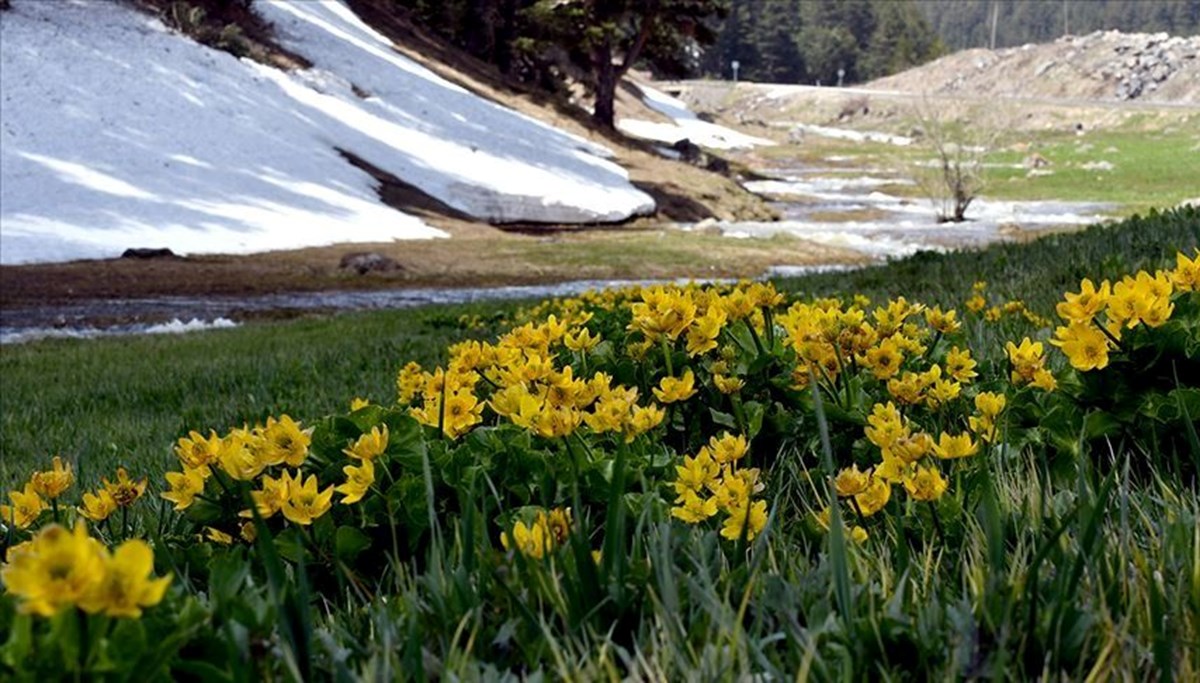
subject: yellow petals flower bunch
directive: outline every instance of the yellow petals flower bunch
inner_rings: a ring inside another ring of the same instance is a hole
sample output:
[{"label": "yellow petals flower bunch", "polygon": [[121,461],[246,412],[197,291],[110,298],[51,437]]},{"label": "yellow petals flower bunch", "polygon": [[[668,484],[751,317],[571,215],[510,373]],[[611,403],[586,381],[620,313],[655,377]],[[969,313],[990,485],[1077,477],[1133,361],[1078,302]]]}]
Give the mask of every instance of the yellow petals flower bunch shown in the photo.
[{"label": "yellow petals flower bunch", "polygon": [[701,447],[695,456],[684,456],[682,465],[675,466],[676,478],[674,482],[675,504],[671,509],[671,516],[690,524],[699,524],[720,512],[725,514],[720,536],[735,541],[744,537],[750,541],[764,529],[767,521],[767,501],[753,501],[753,495],[764,490],[759,469],[738,467],[749,451],[749,444],[743,435],[735,436],[725,432],[711,438],[707,445]]},{"label": "yellow petals flower bunch", "polygon": [[73,531],[57,524],[44,527],[30,540],[10,548],[5,561],[0,567],[0,578],[5,590],[19,599],[19,611],[49,618],[64,609],[76,607],[90,614],[103,614],[111,617],[140,618],[144,609],[159,604],[172,577],[153,578],[153,551],[143,540],[135,539],[126,541],[110,551],[88,533],[83,522],[78,522]]}]

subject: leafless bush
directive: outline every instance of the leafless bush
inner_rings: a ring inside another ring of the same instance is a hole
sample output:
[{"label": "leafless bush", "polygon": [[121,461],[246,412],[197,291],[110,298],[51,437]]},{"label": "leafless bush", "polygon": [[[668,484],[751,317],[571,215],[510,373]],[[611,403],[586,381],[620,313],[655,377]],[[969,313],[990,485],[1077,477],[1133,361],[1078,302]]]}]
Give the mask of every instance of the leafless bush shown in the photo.
[{"label": "leafless bush", "polygon": [[993,149],[1003,128],[999,123],[1002,113],[997,110],[988,110],[971,117],[965,115],[954,119],[948,107],[934,104],[926,97],[914,111],[920,131],[919,142],[932,157],[915,162],[912,174],[916,183],[934,203],[939,223],[967,221],[966,212],[985,187],[984,162],[986,154]]}]

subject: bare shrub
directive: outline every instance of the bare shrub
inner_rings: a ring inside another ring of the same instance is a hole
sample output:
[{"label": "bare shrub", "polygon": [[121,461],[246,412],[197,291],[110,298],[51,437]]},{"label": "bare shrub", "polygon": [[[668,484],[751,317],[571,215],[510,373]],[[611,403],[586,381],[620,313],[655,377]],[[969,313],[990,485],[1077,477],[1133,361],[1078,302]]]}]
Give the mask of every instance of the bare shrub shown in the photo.
[{"label": "bare shrub", "polygon": [[935,104],[925,97],[913,112],[918,122],[918,143],[933,157],[919,160],[913,164],[912,175],[915,182],[934,203],[939,223],[967,221],[966,212],[985,187],[984,160],[988,152],[993,149],[1004,128],[1000,123],[1004,112],[992,106],[971,116],[953,116],[952,107]]}]

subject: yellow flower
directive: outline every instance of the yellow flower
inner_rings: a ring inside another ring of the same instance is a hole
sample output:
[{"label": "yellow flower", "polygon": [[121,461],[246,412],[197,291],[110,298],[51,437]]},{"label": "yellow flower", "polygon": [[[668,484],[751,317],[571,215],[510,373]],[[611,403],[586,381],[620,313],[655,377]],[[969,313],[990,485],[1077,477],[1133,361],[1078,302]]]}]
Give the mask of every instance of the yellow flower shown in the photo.
[{"label": "yellow flower", "polygon": [[985,298],[977,293],[971,296],[965,303],[966,308],[973,313],[977,313],[982,310],[987,306],[987,302]]},{"label": "yellow flower", "polygon": [[837,495],[841,497],[857,496],[867,490],[871,479],[869,472],[861,472],[855,463],[851,468],[842,468],[835,478],[834,484]]},{"label": "yellow flower", "polygon": [[938,379],[933,381],[925,396],[926,405],[935,410],[958,397],[961,392],[961,385],[959,382],[947,379]]},{"label": "yellow flower", "polygon": [[865,429],[865,433],[868,439],[879,448],[884,449],[888,448],[898,440],[909,436],[909,428],[905,425],[901,415],[894,403],[890,402],[886,404],[874,403],[871,414],[867,419],[868,425]]},{"label": "yellow flower", "polygon": [[671,508],[671,515],[689,524],[696,524],[715,515],[718,510],[717,500],[714,496],[703,500],[694,490],[685,490],[677,501],[678,505]]},{"label": "yellow flower", "polygon": [[555,508],[546,513],[538,512],[537,522],[545,527],[552,542],[557,545],[565,542],[570,531],[572,521],[570,508]]},{"label": "yellow flower", "polygon": [[190,431],[188,437],[178,439],[175,449],[176,454],[184,468],[193,469],[206,469],[212,464],[218,461],[220,450],[221,440],[214,431],[207,438],[195,431]]},{"label": "yellow flower", "polygon": [[644,407],[638,406],[633,407],[626,422],[623,427],[626,442],[630,442],[639,435],[649,431],[659,425],[665,417],[665,412],[661,407],[654,405]]},{"label": "yellow flower", "polygon": [[1078,294],[1068,293],[1064,295],[1065,301],[1056,304],[1056,311],[1060,318],[1070,323],[1090,323],[1096,314],[1104,310],[1111,295],[1111,285],[1107,280],[1103,282],[1098,290],[1090,279],[1083,279],[1081,283],[1081,290]]},{"label": "yellow flower", "polygon": [[233,536],[230,534],[210,526],[205,528],[205,534],[200,538],[209,540],[220,545],[231,545],[234,540]]},{"label": "yellow flower", "polygon": [[686,337],[686,349],[689,356],[694,357],[718,347],[716,341],[727,320],[725,310],[713,306],[702,316],[696,319],[693,325],[688,329]]},{"label": "yellow flower", "polygon": [[694,384],[694,375],[691,369],[687,369],[681,378],[665,377],[661,380],[658,387],[653,388],[654,395],[660,402],[667,404],[685,400],[697,393]]},{"label": "yellow flower", "polygon": [[1048,392],[1054,391],[1058,386],[1057,381],[1053,374],[1048,370],[1041,368],[1035,371],[1031,384],[1033,386]]},{"label": "yellow flower", "polygon": [[518,551],[527,557],[538,560],[542,559],[553,546],[553,540],[546,525],[537,523],[528,526],[522,521],[517,521],[514,525],[511,536],[507,533],[501,532],[501,544],[508,551],[513,544]]},{"label": "yellow flower", "polygon": [[881,478],[871,477],[870,482],[864,491],[854,496],[855,500],[862,515],[868,517],[873,515],[886,506],[890,499],[891,485]]},{"label": "yellow flower", "polygon": [[20,599],[19,612],[47,617],[53,616],[63,608],[79,604],[104,580],[106,552],[99,542],[89,537],[84,524],[80,521],[72,532],[56,524],[45,527],[29,542],[9,554],[8,563],[0,567],[0,579],[6,591]]},{"label": "yellow flower", "polygon": [[110,557],[106,552],[103,578],[80,602],[80,607],[90,613],[102,613],[111,617],[139,618],[144,608],[154,606],[161,601],[171,580],[170,575],[152,580],[154,554],[150,547],[141,539],[131,539],[118,546]]},{"label": "yellow flower", "polygon": [[1067,357],[1071,365],[1078,370],[1087,371],[1107,367],[1109,360],[1109,341],[1102,332],[1087,322],[1073,322],[1067,327],[1057,327],[1054,340],[1049,343],[1060,348]]},{"label": "yellow flower", "polygon": [[131,480],[125,468],[120,466],[117,471],[117,482],[111,482],[106,478],[101,478],[104,487],[118,507],[128,507],[132,505],[144,494],[147,484],[147,479],[143,478],[139,481]]},{"label": "yellow flower", "polygon": [[745,456],[748,451],[748,443],[744,435],[735,436],[723,431],[720,436],[710,437],[709,446],[714,461],[720,465],[724,465],[736,462]]},{"label": "yellow flower", "polygon": [[933,501],[939,499],[947,489],[948,484],[936,467],[922,467],[918,466],[915,470],[904,477],[903,484],[911,498],[921,501]]},{"label": "yellow flower", "polygon": [[933,445],[933,452],[940,459],[953,459],[967,457],[978,453],[979,445],[971,439],[970,433],[965,432],[958,435],[952,435],[942,432],[937,443]]},{"label": "yellow flower", "polygon": [[904,362],[904,357],[897,341],[889,337],[876,346],[867,350],[862,360],[862,364],[871,371],[875,378],[882,380],[892,378],[899,372],[900,366]]},{"label": "yellow flower", "polygon": [[13,505],[0,505],[0,521],[22,529],[27,528],[37,520],[41,513],[47,506],[35,490],[33,483],[26,483],[22,491],[10,491],[9,496]]},{"label": "yellow flower", "polygon": [[713,374],[713,383],[720,392],[727,395],[735,393],[744,388],[745,382],[741,378],[719,374]]},{"label": "yellow flower", "polygon": [[933,438],[925,432],[919,432],[905,438],[899,439],[888,449],[882,449],[885,460],[890,457],[895,458],[906,464],[914,463],[927,455],[933,449]]},{"label": "yellow flower", "polygon": [[953,309],[943,312],[939,306],[925,311],[925,318],[928,325],[939,332],[945,334],[950,334],[957,331],[961,327],[961,323],[957,319],[957,313]]},{"label": "yellow flower", "polygon": [[37,472],[32,473],[31,482],[34,490],[41,496],[50,500],[56,499],[72,485],[75,478],[71,466],[63,464],[61,457],[56,455],[52,460],[52,470]]},{"label": "yellow flower", "polygon": [[303,525],[308,525],[326,513],[331,508],[331,499],[335,489],[331,484],[322,491],[318,491],[318,481],[316,475],[310,475],[301,486],[300,481],[303,475],[299,473],[291,479],[285,471],[284,478],[287,482],[288,498],[283,502],[282,511],[284,517],[293,523]]},{"label": "yellow flower", "polygon": [[420,365],[415,362],[409,362],[399,372],[396,380],[398,397],[398,404],[409,405],[415,397],[422,392],[424,384],[423,371]]},{"label": "yellow flower", "polygon": [[849,538],[856,543],[864,543],[869,537],[868,532],[860,526],[856,525],[851,528],[849,535]]},{"label": "yellow flower", "polygon": [[277,422],[274,418],[268,418],[263,434],[266,444],[267,453],[265,457],[268,464],[275,465],[282,463],[294,468],[300,466],[306,458],[311,441],[311,429],[302,430],[299,424],[286,415],[282,415]]},{"label": "yellow flower", "polygon": [[710,485],[720,475],[720,467],[712,458],[709,449],[703,448],[693,457],[684,456],[684,465],[675,467],[677,475],[674,487],[681,500],[687,491],[697,492]]},{"label": "yellow flower", "polygon": [[380,455],[386,450],[389,437],[388,427],[385,423],[371,428],[370,432],[362,434],[351,447],[343,450],[346,455],[357,460],[372,460]]},{"label": "yellow flower", "polygon": [[996,417],[1003,411],[1006,405],[1006,397],[1002,394],[998,394],[990,392],[981,392],[975,397],[974,402],[976,408],[984,415],[990,417]]},{"label": "yellow flower", "polygon": [[1189,259],[1181,252],[1177,252],[1176,259],[1176,267],[1171,276],[1174,288],[1180,291],[1200,291],[1200,248],[1198,248],[1194,257]]},{"label": "yellow flower", "polygon": [[[280,511],[290,495],[289,487],[294,481],[286,471],[278,479],[267,476],[261,477],[262,489],[249,492],[260,517],[266,519]],[[243,517],[251,517],[253,513],[249,510],[244,510],[238,514]]]},{"label": "yellow flower", "polygon": [[336,492],[341,493],[345,496],[341,501],[342,504],[352,504],[361,500],[375,480],[373,464],[371,460],[363,459],[359,467],[345,466],[342,470],[347,477],[347,481],[335,489]]},{"label": "yellow flower", "polygon": [[257,440],[255,436],[244,430],[233,430],[220,440],[219,447],[218,461],[222,470],[232,478],[241,481],[249,481],[259,476],[266,467],[266,462],[260,457],[262,449],[256,444],[253,448],[250,441]]},{"label": "yellow flower", "polygon": [[889,394],[903,405],[914,405],[922,401],[926,383],[922,376],[912,372],[905,372],[901,377],[889,379],[887,386]]},{"label": "yellow flower", "polygon": [[442,428],[447,437],[454,439],[469,431],[472,427],[480,422],[483,409],[485,404],[479,401],[472,391],[467,389],[462,389],[446,395],[445,406],[442,416]]},{"label": "yellow flower", "polygon": [[82,504],[78,509],[81,515],[95,522],[100,522],[105,520],[117,509],[118,505],[109,491],[103,488],[94,493],[85,493],[82,497]]},{"label": "yellow flower", "polygon": [[239,535],[246,543],[254,543],[257,537],[257,529],[253,521],[246,521],[241,524],[239,528]]},{"label": "yellow flower", "polygon": [[1010,361],[1013,367],[1011,374],[1011,381],[1018,386],[1033,383],[1040,370],[1044,371],[1044,359],[1043,354],[1044,348],[1041,342],[1033,342],[1026,336],[1019,346],[1010,341],[1006,343],[1006,350]]},{"label": "yellow flower", "polygon": [[972,359],[971,354],[969,349],[961,350],[955,345],[947,354],[945,362],[947,373],[958,382],[967,383],[978,375],[974,370],[977,365],[976,361]]},{"label": "yellow flower", "polygon": [[563,338],[563,342],[569,350],[577,352],[584,353],[591,351],[594,347],[600,343],[601,339],[600,335],[592,335],[586,326],[577,330],[573,333],[568,332]]},{"label": "yellow flower", "polygon": [[708,485],[709,490],[713,492],[718,508],[727,512],[745,506],[752,496],[752,481],[742,476],[727,475],[718,480],[711,481]]},{"label": "yellow flower", "polygon": [[370,402],[368,399],[360,397],[355,397],[351,399],[350,406],[350,412],[355,412],[363,408],[370,406]]},{"label": "yellow flower", "polygon": [[725,538],[731,540],[740,540],[744,533],[746,540],[753,540],[765,527],[767,520],[766,501],[757,501],[748,506],[744,505],[730,510],[720,533]]},{"label": "yellow flower", "polygon": [[642,332],[648,340],[655,341],[664,336],[671,340],[677,339],[696,317],[696,305],[690,293],[676,289],[666,289],[661,286],[642,290],[641,301],[631,306],[632,320],[628,329]]},{"label": "yellow flower", "polygon": [[184,510],[192,505],[196,496],[204,491],[205,480],[199,470],[190,469],[183,472],[168,472],[165,476],[169,486],[169,490],[160,494],[162,498],[175,504],[174,509],[178,511]]}]

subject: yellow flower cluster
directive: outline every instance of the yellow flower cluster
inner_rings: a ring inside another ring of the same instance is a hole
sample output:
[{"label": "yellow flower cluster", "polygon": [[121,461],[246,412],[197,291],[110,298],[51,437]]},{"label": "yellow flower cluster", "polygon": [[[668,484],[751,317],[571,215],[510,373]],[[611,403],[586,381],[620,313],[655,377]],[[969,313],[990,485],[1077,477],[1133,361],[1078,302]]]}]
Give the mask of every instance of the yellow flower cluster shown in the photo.
[{"label": "yellow flower cluster", "polygon": [[1152,274],[1144,270],[1114,283],[1104,279],[1098,286],[1089,279],[1081,280],[1079,293],[1068,292],[1056,307],[1056,313],[1067,325],[1057,327],[1051,344],[1061,349],[1072,366],[1081,372],[1102,369],[1108,365],[1110,352],[1120,344],[1123,331],[1143,326],[1156,329],[1169,320],[1174,310],[1173,295],[1177,292],[1197,292],[1197,281],[1200,277],[1200,249],[1191,259],[1182,253],[1176,255],[1177,267],[1173,270],[1159,270]]},{"label": "yellow flower cluster", "polygon": [[[410,408],[410,412],[420,423],[441,428],[448,438],[456,438],[482,422],[484,408],[536,435],[547,438],[567,437],[585,424],[595,433],[619,432],[629,441],[659,425],[666,413],[659,407],[638,405],[638,390],[614,384],[611,376],[597,371],[591,378],[577,377],[571,364],[558,364],[561,350],[584,354],[601,340],[585,326],[591,315],[577,312],[570,316],[575,328],[552,314],[542,324],[527,323],[508,332],[495,343],[468,341],[451,347],[448,368],[425,373],[416,363],[407,364],[397,376],[398,398],[402,406],[421,398],[421,405]],[[481,381],[492,389],[489,397],[482,398],[475,393]],[[683,384],[671,389],[672,396],[682,396]]]},{"label": "yellow flower cluster", "polygon": [[676,466],[676,479],[673,485],[676,494],[675,505],[671,510],[672,516],[690,524],[698,524],[721,512],[726,515],[720,534],[729,540],[752,539],[762,531],[767,522],[767,506],[765,501],[753,501],[753,495],[763,490],[758,468],[740,468],[739,463],[750,449],[744,436],[723,433],[714,437],[693,456],[684,456],[684,465]]},{"label": "yellow flower cluster", "polygon": [[1058,386],[1056,378],[1045,366],[1044,345],[1040,342],[1034,342],[1025,336],[1019,345],[1006,341],[1006,351],[1012,367],[1010,378],[1011,383],[1018,387],[1030,385],[1046,391],[1054,391]]},{"label": "yellow flower cluster", "polygon": [[11,505],[0,505],[0,523],[21,529],[29,528],[45,510],[56,504],[57,499],[73,485],[75,479],[72,466],[63,463],[61,456],[53,456],[51,470],[34,472],[21,490],[14,490],[9,493]]},{"label": "yellow flower cluster", "polygon": [[505,550],[516,549],[524,556],[539,560],[565,542],[569,534],[572,522],[570,508],[556,508],[549,511],[539,510],[531,524],[527,525],[521,519],[515,522],[511,535],[503,531],[500,537],[501,543]]},{"label": "yellow flower cluster", "polygon": [[[177,441],[174,451],[183,469],[165,474],[168,487],[160,496],[173,503],[176,511],[186,510],[204,495],[210,479],[223,477],[236,481],[256,482],[260,487],[250,493],[259,514],[265,519],[280,513],[292,524],[309,525],[330,510],[335,487],[331,484],[322,489],[315,474],[304,475],[301,470],[309,455],[312,428],[305,429],[286,414],[279,418],[269,417],[265,424],[249,428],[233,428],[224,437],[211,430],[207,437],[195,431]],[[374,481],[372,460],[384,452],[389,436],[385,426],[362,435],[344,450],[349,457],[362,461],[359,467],[347,466],[343,470],[348,480],[336,489],[345,496],[342,502],[348,504],[360,501]],[[209,526],[201,537],[222,544],[231,543],[234,537],[231,532]],[[252,543],[255,533],[252,523],[243,522],[233,531],[244,540]],[[253,513],[247,509],[238,514],[248,519]]]},{"label": "yellow flower cluster", "polygon": [[151,577],[153,570],[153,551],[143,540],[127,540],[111,552],[89,534],[81,521],[72,531],[54,523],[40,530],[33,539],[11,547],[0,570],[0,578],[6,591],[20,599],[20,612],[49,617],[66,608],[77,607],[90,614],[103,614],[113,617],[139,618],[144,608],[159,604],[171,580],[169,576],[155,579]]}]

